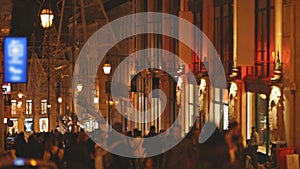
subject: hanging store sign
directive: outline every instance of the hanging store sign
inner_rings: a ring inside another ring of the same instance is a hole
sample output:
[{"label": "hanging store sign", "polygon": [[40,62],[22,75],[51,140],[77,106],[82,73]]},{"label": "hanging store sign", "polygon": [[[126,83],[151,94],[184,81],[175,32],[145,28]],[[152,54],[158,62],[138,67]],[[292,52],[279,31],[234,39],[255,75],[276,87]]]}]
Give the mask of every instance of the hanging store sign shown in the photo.
[{"label": "hanging store sign", "polygon": [[11,83],[26,83],[27,81],[27,38],[23,37],[5,37],[4,42],[4,82]]},{"label": "hanging store sign", "polygon": [[2,90],[4,95],[7,94],[11,94],[11,88],[10,83],[4,83],[2,86]]}]

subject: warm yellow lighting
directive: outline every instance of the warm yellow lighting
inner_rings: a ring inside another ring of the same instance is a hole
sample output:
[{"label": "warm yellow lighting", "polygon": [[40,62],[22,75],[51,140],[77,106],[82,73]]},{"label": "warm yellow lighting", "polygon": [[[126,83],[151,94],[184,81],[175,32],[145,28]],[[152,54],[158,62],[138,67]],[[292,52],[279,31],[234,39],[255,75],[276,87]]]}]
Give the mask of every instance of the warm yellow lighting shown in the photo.
[{"label": "warm yellow lighting", "polygon": [[18,97],[20,100],[23,96],[22,92],[20,91],[19,90]]},{"label": "warm yellow lighting", "polygon": [[279,87],[275,86],[272,86],[270,97],[270,100],[272,100],[276,103],[274,104],[277,104],[281,96],[281,92]]},{"label": "warm yellow lighting", "polygon": [[3,33],[9,33],[10,29],[8,28],[2,28],[1,30],[0,28],[0,32]]},{"label": "warm yellow lighting", "polygon": [[52,26],[53,22],[54,16],[53,12],[49,9],[43,9],[40,15],[41,22],[41,26],[44,28],[48,28]]},{"label": "warm yellow lighting", "polygon": [[22,104],[22,101],[18,101],[17,106],[19,108],[21,108]]},{"label": "warm yellow lighting", "polygon": [[200,84],[200,86],[206,87],[206,80],[205,79],[201,79]]},{"label": "warm yellow lighting", "polygon": [[238,90],[237,84],[234,82],[232,82],[230,86],[230,93],[237,92]]},{"label": "warm yellow lighting", "polygon": [[109,73],[110,75],[111,67],[109,63],[105,63],[107,64],[104,64],[103,68],[104,74],[108,75]]},{"label": "warm yellow lighting", "polygon": [[32,166],[36,166],[37,165],[37,161],[35,160],[30,160],[31,167]]},{"label": "warm yellow lighting", "polygon": [[[275,16],[274,21],[275,21],[274,25],[275,29],[275,38],[274,36],[275,42],[275,58],[274,60],[278,59],[278,63],[281,63],[282,61],[282,46],[283,30],[282,32],[283,24],[283,3],[284,5],[283,0],[275,0],[274,3],[275,3],[274,6],[275,13],[274,11]],[[276,58],[277,57],[279,58]]]},{"label": "warm yellow lighting", "polygon": [[81,83],[78,83],[77,86],[77,91],[80,92],[81,92],[83,87]]},{"label": "warm yellow lighting", "polygon": [[115,104],[114,101],[110,100],[105,102],[108,104],[110,105],[108,106],[111,106]]},{"label": "warm yellow lighting", "polygon": [[261,99],[266,99],[267,98],[266,94],[261,94],[259,95]]},{"label": "warm yellow lighting", "polygon": [[272,55],[273,60],[275,60],[275,55],[276,55],[274,51],[273,50]]},{"label": "warm yellow lighting", "polygon": [[94,98],[94,102],[95,104],[99,103],[99,99],[96,95]]},{"label": "warm yellow lighting", "polygon": [[62,97],[58,97],[58,103],[62,103],[63,100]]}]

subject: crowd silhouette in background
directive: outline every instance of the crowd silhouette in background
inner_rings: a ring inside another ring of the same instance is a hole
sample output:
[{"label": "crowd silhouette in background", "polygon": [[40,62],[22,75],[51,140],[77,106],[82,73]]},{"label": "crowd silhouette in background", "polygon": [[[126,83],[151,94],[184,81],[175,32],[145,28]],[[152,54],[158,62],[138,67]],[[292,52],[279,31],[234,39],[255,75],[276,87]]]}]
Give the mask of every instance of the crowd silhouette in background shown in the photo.
[{"label": "crowd silhouette in background", "polygon": [[[203,143],[199,143],[199,139],[200,129],[192,128],[185,138],[181,138],[181,126],[177,125],[173,125],[168,135],[155,143],[151,143],[143,139],[142,132],[137,129],[126,133],[122,131],[122,125],[118,123],[113,125],[113,128],[120,133],[134,138],[132,142],[128,143],[121,135],[116,135],[112,133],[106,133],[98,129],[92,133],[98,141],[114,150],[121,150],[135,157],[143,157],[145,158],[129,158],[116,155],[107,151],[97,144],[88,136],[86,132],[82,130],[77,133],[68,133],[62,134],[57,131],[52,132],[32,133],[26,140],[23,132],[16,135],[13,148],[17,157],[42,159],[55,162],[59,169],[245,169],[245,159],[246,155],[245,150],[242,144],[242,138],[240,132],[240,126],[236,121],[229,124],[229,130],[224,132],[216,128],[211,137]],[[159,135],[156,131],[155,126],[151,126],[149,133],[143,137],[147,138]],[[181,140],[176,146],[169,150],[164,152],[171,143]],[[150,157],[146,157],[148,155],[158,151],[165,153]],[[147,149],[151,144],[156,146]],[[207,126],[215,124],[208,123]],[[205,128],[200,132],[205,132]]]}]

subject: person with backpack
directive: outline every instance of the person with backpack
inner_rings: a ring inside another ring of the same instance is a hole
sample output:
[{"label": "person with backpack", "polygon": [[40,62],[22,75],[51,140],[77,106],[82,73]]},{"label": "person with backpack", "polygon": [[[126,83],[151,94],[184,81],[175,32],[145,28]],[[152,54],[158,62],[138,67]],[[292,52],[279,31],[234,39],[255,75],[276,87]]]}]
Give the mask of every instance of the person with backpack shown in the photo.
[{"label": "person with backpack", "polygon": [[58,146],[58,140],[54,135],[50,134],[46,139],[45,145],[45,149],[43,157],[43,159],[49,161],[54,162],[57,166],[58,169],[63,169],[63,168],[64,150]]}]

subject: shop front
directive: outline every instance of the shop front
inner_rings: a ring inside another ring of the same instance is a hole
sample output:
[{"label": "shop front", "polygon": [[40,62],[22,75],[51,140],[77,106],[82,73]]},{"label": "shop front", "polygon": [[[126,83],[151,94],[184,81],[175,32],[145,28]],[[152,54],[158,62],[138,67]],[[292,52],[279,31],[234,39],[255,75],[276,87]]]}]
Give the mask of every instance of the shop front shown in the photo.
[{"label": "shop front", "polygon": [[247,83],[246,87],[247,93],[246,101],[247,103],[247,113],[246,117],[247,123],[247,139],[250,139],[251,135],[251,127],[255,127],[260,137],[260,143],[258,151],[262,153],[270,156],[272,151],[272,147],[287,147],[286,134],[285,114],[284,101],[285,103],[284,97],[282,93],[283,90],[280,84],[264,83],[256,83],[257,88],[251,88],[256,84]]},{"label": "shop front", "polygon": [[27,132],[33,132],[34,130],[34,125],[33,118],[25,118],[24,121],[24,131]]},{"label": "shop front", "polygon": [[10,126],[8,126],[8,132],[12,134],[17,133],[19,132],[18,125],[18,119],[16,118],[11,118],[8,120],[12,122],[12,125]]},{"label": "shop front", "polygon": [[48,118],[40,118],[39,121],[39,131],[42,132],[48,132],[48,124],[49,126],[48,122]]}]

